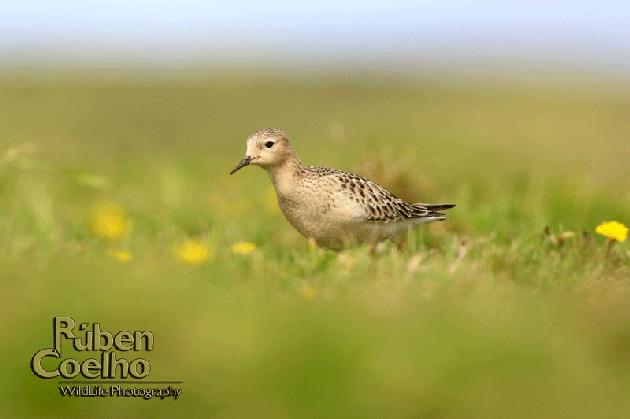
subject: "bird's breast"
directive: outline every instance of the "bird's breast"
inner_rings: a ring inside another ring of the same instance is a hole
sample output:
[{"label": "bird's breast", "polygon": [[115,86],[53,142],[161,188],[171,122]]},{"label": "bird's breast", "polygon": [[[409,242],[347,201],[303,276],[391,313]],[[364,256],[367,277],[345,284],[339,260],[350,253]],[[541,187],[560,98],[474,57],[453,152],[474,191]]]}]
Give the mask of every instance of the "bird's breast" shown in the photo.
[{"label": "bird's breast", "polygon": [[277,188],[278,202],[283,213],[289,222],[301,233],[306,237],[318,239],[325,237],[339,237],[347,233],[350,227],[365,216],[359,204],[349,199],[344,193],[333,186],[327,187],[327,184],[311,185],[308,181],[291,188]]}]

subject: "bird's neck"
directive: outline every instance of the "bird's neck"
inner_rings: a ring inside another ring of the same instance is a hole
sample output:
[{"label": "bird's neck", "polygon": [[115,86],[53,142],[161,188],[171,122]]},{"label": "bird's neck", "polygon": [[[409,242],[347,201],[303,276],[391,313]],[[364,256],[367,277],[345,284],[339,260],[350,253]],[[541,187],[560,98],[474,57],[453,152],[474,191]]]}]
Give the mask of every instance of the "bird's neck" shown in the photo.
[{"label": "bird's neck", "polygon": [[296,155],[292,153],[282,164],[268,167],[267,170],[276,190],[278,194],[288,193],[295,184],[301,173],[303,166],[302,162],[298,159]]}]

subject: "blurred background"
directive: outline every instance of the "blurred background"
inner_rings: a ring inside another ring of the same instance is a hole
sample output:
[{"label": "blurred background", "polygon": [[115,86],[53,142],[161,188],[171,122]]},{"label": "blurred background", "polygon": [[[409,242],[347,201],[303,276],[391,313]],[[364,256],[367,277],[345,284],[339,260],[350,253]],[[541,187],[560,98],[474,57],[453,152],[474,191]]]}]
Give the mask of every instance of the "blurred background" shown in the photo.
[{"label": "blurred background", "polygon": [[287,72],[298,69],[317,70],[327,73],[336,71],[379,70],[396,74],[431,70],[469,75],[481,73],[520,74],[536,70],[625,79],[630,68],[630,7],[623,1],[502,2],[498,1],[356,1],[336,2],[325,0],[312,5],[286,1],[212,1],[93,1],[89,2],[63,1],[53,3],[40,1],[8,2],[3,5],[0,48],[3,67],[72,68],[76,69],[88,67],[119,69],[132,66],[156,70],[189,68],[193,66],[229,70],[264,66]]},{"label": "blurred background", "polygon": [[[594,231],[604,221],[630,222],[630,5],[622,1],[522,2],[476,1],[322,1],[311,4],[282,1],[25,1],[0,5],[0,341],[0,355],[7,366],[0,383],[2,417],[110,416],[347,417],[624,417],[630,409],[630,286],[630,252],[621,227],[604,234]],[[268,125],[286,130],[303,162],[357,172],[413,202],[455,202],[448,220],[409,234],[403,251],[386,244],[374,257],[363,247],[336,253],[313,248],[284,221],[267,175],[255,167],[227,176],[244,154],[247,135]],[[184,380],[182,397],[178,401],[61,398],[55,382],[35,378],[27,366],[33,353],[50,345],[51,318],[66,315],[113,330],[151,330],[155,336],[151,380]]]}]

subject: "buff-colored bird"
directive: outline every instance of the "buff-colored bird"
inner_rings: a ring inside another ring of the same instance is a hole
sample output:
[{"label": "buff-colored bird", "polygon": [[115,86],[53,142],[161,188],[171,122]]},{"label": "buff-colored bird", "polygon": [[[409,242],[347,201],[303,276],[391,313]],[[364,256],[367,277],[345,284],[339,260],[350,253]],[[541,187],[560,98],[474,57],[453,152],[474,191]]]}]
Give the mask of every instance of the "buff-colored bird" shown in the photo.
[{"label": "buff-colored bird", "polygon": [[412,226],[427,222],[443,220],[447,217],[439,211],[454,207],[454,204],[439,204],[409,203],[395,196],[379,185],[367,179],[354,174],[322,167],[304,166],[292,148],[286,133],[275,128],[268,128],[256,132],[247,139],[246,157],[229,173],[232,174],[248,165],[256,165],[265,169],[270,176],[274,186],[280,208],[291,225],[307,238],[313,238],[319,246],[334,249],[339,249],[349,244],[366,243],[373,245],[387,239],[392,239]]}]

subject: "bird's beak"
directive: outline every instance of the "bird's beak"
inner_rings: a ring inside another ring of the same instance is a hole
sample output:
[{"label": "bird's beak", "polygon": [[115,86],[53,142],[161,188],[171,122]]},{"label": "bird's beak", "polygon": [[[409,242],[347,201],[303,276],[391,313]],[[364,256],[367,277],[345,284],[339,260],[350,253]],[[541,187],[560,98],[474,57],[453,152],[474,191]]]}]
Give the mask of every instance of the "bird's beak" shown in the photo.
[{"label": "bird's beak", "polygon": [[233,174],[242,168],[248,165],[249,165],[252,160],[252,157],[248,156],[247,156],[242,160],[238,163],[238,164],[230,173],[231,176]]}]

